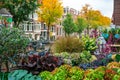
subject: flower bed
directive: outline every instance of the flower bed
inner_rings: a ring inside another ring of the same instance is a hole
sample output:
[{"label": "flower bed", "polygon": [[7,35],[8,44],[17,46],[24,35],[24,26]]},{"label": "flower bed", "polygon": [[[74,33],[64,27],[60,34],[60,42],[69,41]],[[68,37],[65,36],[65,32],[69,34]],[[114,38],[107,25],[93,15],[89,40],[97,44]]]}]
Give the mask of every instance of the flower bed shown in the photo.
[{"label": "flower bed", "polygon": [[82,68],[75,66],[73,67],[69,65],[63,65],[54,69],[54,70],[50,72],[48,71],[44,71],[40,73],[38,74],[40,75],[34,75],[31,73],[25,70],[16,70],[9,73],[4,73],[5,77],[4,78],[3,73],[0,74],[1,80],[120,80],[120,63],[116,62],[112,62],[110,63],[106,66],[101,66],[95,69],[91,69],[83,70]]},{"label": "flower bed", "polygon": [[51,72],[45,71],[40,73],[39,76],[45,80],[120,80],[120,63],[114,62],[110,63],[106,66],[107,67],[103,66],[99,67],[95,69],[90,69],[84,70],[78,67],[73,67],[69,65],[63,65],[58,68],[57,68]]}]

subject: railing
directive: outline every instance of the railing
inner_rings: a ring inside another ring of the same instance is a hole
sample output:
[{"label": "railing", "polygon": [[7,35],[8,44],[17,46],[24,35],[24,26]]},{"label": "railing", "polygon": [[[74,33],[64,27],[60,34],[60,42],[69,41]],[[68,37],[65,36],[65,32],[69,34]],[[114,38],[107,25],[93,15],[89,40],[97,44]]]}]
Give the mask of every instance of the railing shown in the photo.
[{"label": "railing", "polygon": [[120,45],[118,44],[110,44],[109,46],[112,48],[116,48],[118,50],[115,52],[112,51],[112,53],[120,53]]}]

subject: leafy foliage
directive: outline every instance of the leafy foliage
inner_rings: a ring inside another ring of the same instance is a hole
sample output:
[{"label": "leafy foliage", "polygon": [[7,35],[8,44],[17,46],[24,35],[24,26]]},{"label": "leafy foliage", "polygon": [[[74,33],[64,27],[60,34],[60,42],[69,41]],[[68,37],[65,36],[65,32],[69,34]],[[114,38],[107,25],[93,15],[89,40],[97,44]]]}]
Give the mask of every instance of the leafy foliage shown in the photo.
[{"label": "leafy foliage", "polygon": [[80,54],[79,61],[81,63],[86,63],[90,62],[90,60],[92,57],[91,53],[88,51],[84,51]]},{"label": "leafy foliage", "polygon": [[[45,80],[66,80],[69,79],[72,80],[75,79],[76,80],[77,79],[77,80],[80,80],[83,79],[83,70],[78,67],[72,67],[68,65],[62,65],[62,66],[60,66],[59,68],[57,68],[51,72],[51,74],[49,72],[46,71],[41,73],[40,73],[40,76],[44,76],[44,78]],[[49,78],[48,78],[49,75]],[[46,74],[48,74],[46,75]],[[53,74],[51,75],[51,74]],[[48,75],[48,76],[47,76]]]},{"label": "leafy foliage", "polygon": [[28,71],[24,70],[17,70],[10,72],[8,75],[8,80],[42,80],[42,78],[38,76],[34,75],[33,76],[30,72],[29,74]]},{"label": "leafy foliage", "polygon": [[79,38],[71,37],[62,37],[57,40],[55,42],[52,47],[52,52],[55,53],[68,52],[70,53],[75,52],[81,52],[84,48],[83,42],[78,39]]},{"label": "leafy foliage", "polygon": [[89,4],[85,4],[87,5],[83,6],[80,12],[81,12],[80,15],[81,16],[85,19],[87,20],[88,26],[90,28],[98,28],[100,26],[105,26],[103,27],[109,26],[111,21],[110,20],[109,18],[101,14],[102,13],[98,10],[96,10],[92,9],[90,5]]},{"label": "leafy foliage", "polygon": [[115,71],[111,69],[107,69],[105,72],[105,76],[104,79],[107,80],[112,80],[112,79],[115,75],[116,73],[117,75],[116,71]]},{"label": "leafy foliage", "polygon": [[88,51],[92,52],[96,49],[97,49],[96,43],[96,39],[95,38],[91,38],[88,36],[82,36],[82,41],[83,41],[85,46],[84,49]]},{"label": "leafy foliage", "polygon": [[120,55],[118,53],[115,57],[115,60],[118,62],[120,62]]},{"label": "leafy foliage", "polygon": [[107,67],[109,69],[116,68],[120,68],[120,64],[117,62],[112,62],[108,64]]},{"label": "leafy foliage", "polygon": [[46,71],[51,71],[55,69],[57,67],[63,64],[63,60],[57,57],[53,56],[45,56],[40,58],[38,63],[39,67],[39,69],[37,70],[43,71],[48,70]]},{"label": "leafy foliage", "polygon": [[43,80],[47,80],[45,79],[50,80],[51,80],[52,76],[52,75],[49,71],[45,71],[43,72],[42,72],[39,74]]},{"label": "leafy foliage", "polygon": [[8,78],[7,78],[9,73],[7,72],[0,72],[0,80],[8,80]]},{"label": "leafy foliage", "polygon": [[[57,68],[51,72],[45,71],[46,72],[41,72],[45,74],[40,75],[42,74],[40,73],[39,77],[40,76],[44,76],[44,80],[119,80],[120,78],[120,67],[118,68],[110,68],[112,69],[105,67],[107,66],[101,66],[95,69],[91,69],[83,70],[81,68],[77,67],[72,67],[69,65],[63,65]],[[48,77],[49,75],[49,79]]]},{"label": "leafy foliage", "polygon": [[76,23],[77,29],[77,33],[79,33],[79,38],[80,36],[80,35],[87,26],[87,23],[85,19],[83,18],[78,18]]},{"label": "leafy foliage", "polygon": [[[24,36],[24,32],[20,30],[17,28],[6,28],[4,27],[0,29],[0,38],[1,36],[0,43],[0,53],[1,51],[0,56],[1,58],[0,63],[6,62],[4,63],[6,63],[6,67],[8,67],[7,62],[10,61],[11,61],[11,59],[15,56],[13,55],[17,55],[17,54],[25,52],[26,48],[27,44],[28,46],[29,40],[28,38]],[[12,63],[13,65],[13,61],[12,59]],[[19,59],[18,57],[17,59]]]},{"label": "leafy foliage", "polygon": [[59,57],[61,57],[63,60],[65,64],[74,65],[78,65],[78,59],[80,55],[80,53],[71,53],[63,52],[61,53],[55,53],[52,55]]},{"label": "leafy foliage", "polygon": [[49,32],[51,26],[55,24],[54,23],[59,21],[59,17],[60,19],[63,13],[63,9],[62,4],[60,0],[42,0],[42,5],[39,7],[41,11],[37,13],[39,14],[39,20],[43,22],[45,22],[48,27],[48,32],[47,30],[48,34],[47,32],[49,38],[50,35]]},{"label": "leafy foliage", "polygon": [[67,14],[66,17],[65,21],[64,19],[62,26],[63,24],[63,28],[65,32],[68,36],[74,32],[75,32],[77,28],[76,27],[75,23],[74,22],[71,14]]},{"label": "leafy foliage", "polygon": [[29,40],[28,38],[24,36],[24,32],[23,31],[16,28],[4,28],[6,27],[0,29],[0,38],[1,36],[0,43],[0,50],[1,54],[4,54],[2,55],[7,54],[12,54],[16,53],[23,52],[25,51],[27,44],[28,46]]},{"label": "leafy foliage", "polygon": [[28,70],[28,71],[33,73],[34,74],[38,74],[40,72],[44,71],[48,70],[46,71],[51,71],[55,69],[57,67],[63,64],[64,63],[62,59],[58,57],[52,56],[48,56],[46,53],[46,55],[41,57],[39,56],[34,55],[29,57],[28,61],[25,61],[23,60],[21,65],[19,67],[20,69],[24,69]]},{"label": "leafy foliage", "polygon": [[69,71],[71,68],[71,66],[67,65],[63,65],[61,66],[56,70],[52,72],[53,74],[52,80],[56,80],[54,79],[61,80],[66,80],[66,79],[68,76]]},{"label": "leafy foliage", "polygon": [[104,80],[104,74],[106,74],[102,72],[97,70],[92,70],[85,76],[84,80]]},{"label": "leafy foliage", "polygon": [[72,67],[69,71],[70,79],[75,80],[82,80],[83,78],[83,74],[84,76],[83,70],[78,67]]},{"label": "leafy foliage", "polygon": [[31,14],[37,9],[38,5],[37,3],[36,5],[37,0],[1,0],[2,4],[1,6],[7,8],[12,15],[13,15],[13,20],[16,26],[18,27],[21,22],[28,20],[29,13],[30,14]]}]

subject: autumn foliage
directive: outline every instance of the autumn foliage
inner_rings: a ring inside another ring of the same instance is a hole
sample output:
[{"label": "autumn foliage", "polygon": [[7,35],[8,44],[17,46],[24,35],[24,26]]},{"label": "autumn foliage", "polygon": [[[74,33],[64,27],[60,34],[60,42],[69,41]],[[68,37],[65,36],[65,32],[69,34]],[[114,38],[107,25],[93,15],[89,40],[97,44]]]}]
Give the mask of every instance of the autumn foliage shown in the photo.
[{"label": "autumn foliage", "polygon": [[90,5],[86,4],[87,5],[83,6],[81,12],[80,10],[80,15],[78,16],[85,18],[87,21],[89,25],[88,24],[89,28],[96,28],[100,26],[106,27],[110,25],[111,21],[110,18],[107,17],[103,15],[102,14],[99,10],[95,10],[90,7]]},{"label": "autumn foliage", "polygon": [[39,16],[39,20],[43,22],[45,22],[48,27],[48,31],[46,32],[48,32],[48,36],[49,36],[49,32],[50,26],[57,22],[57,20],[58,22],[61,17],[63,13],[63,11],[62,2],[59,0],[42,0],[42,2],[40,3],[42,3],[40,7],[40,11],[38,12]]}]

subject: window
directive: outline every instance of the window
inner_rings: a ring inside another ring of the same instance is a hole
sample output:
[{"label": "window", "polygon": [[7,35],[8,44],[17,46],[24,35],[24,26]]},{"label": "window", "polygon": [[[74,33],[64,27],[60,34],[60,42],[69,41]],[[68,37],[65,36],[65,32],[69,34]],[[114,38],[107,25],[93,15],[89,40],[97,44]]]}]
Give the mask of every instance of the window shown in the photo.
[{"label": "window", "polygon": [[33,23],[30,23],[29,26],[29,31],[32,31],[33,29]]},{"label": "window", "polygon": [[55,32],[55,27],[53,25],[51,28],[52,33],[53,32]]},{"label": "window", "polygon": [[46,32],[44,32],[43,36],[45,37],[46,36]]},{"label": "window", "polygon": [[29,18],[32,19],[32,14],[31,15],[30,13]]},{"label": "window", "polygon": [[44,29],[46,29],[46,24],[44,22]]},{"label": "window", "polygon": [[60,35],[62,35],[62,28],[60,28]]},{"label": "window", "polygon": [[59,35],[58,32],[58,27],[57,30],[57,35]]},{"label": "window", "polygon": [[36,23],[34,29],[36,31],[40,31],[40,27],[42,25],[40,23]]},{"label": "window", "polygon": [[64,8],[64,13],[66,13],[66,8]]},{"label": "window", "polygon": [[27,28],[27,23],[24,23],[24,31],[25,31],[29,30]]}]

